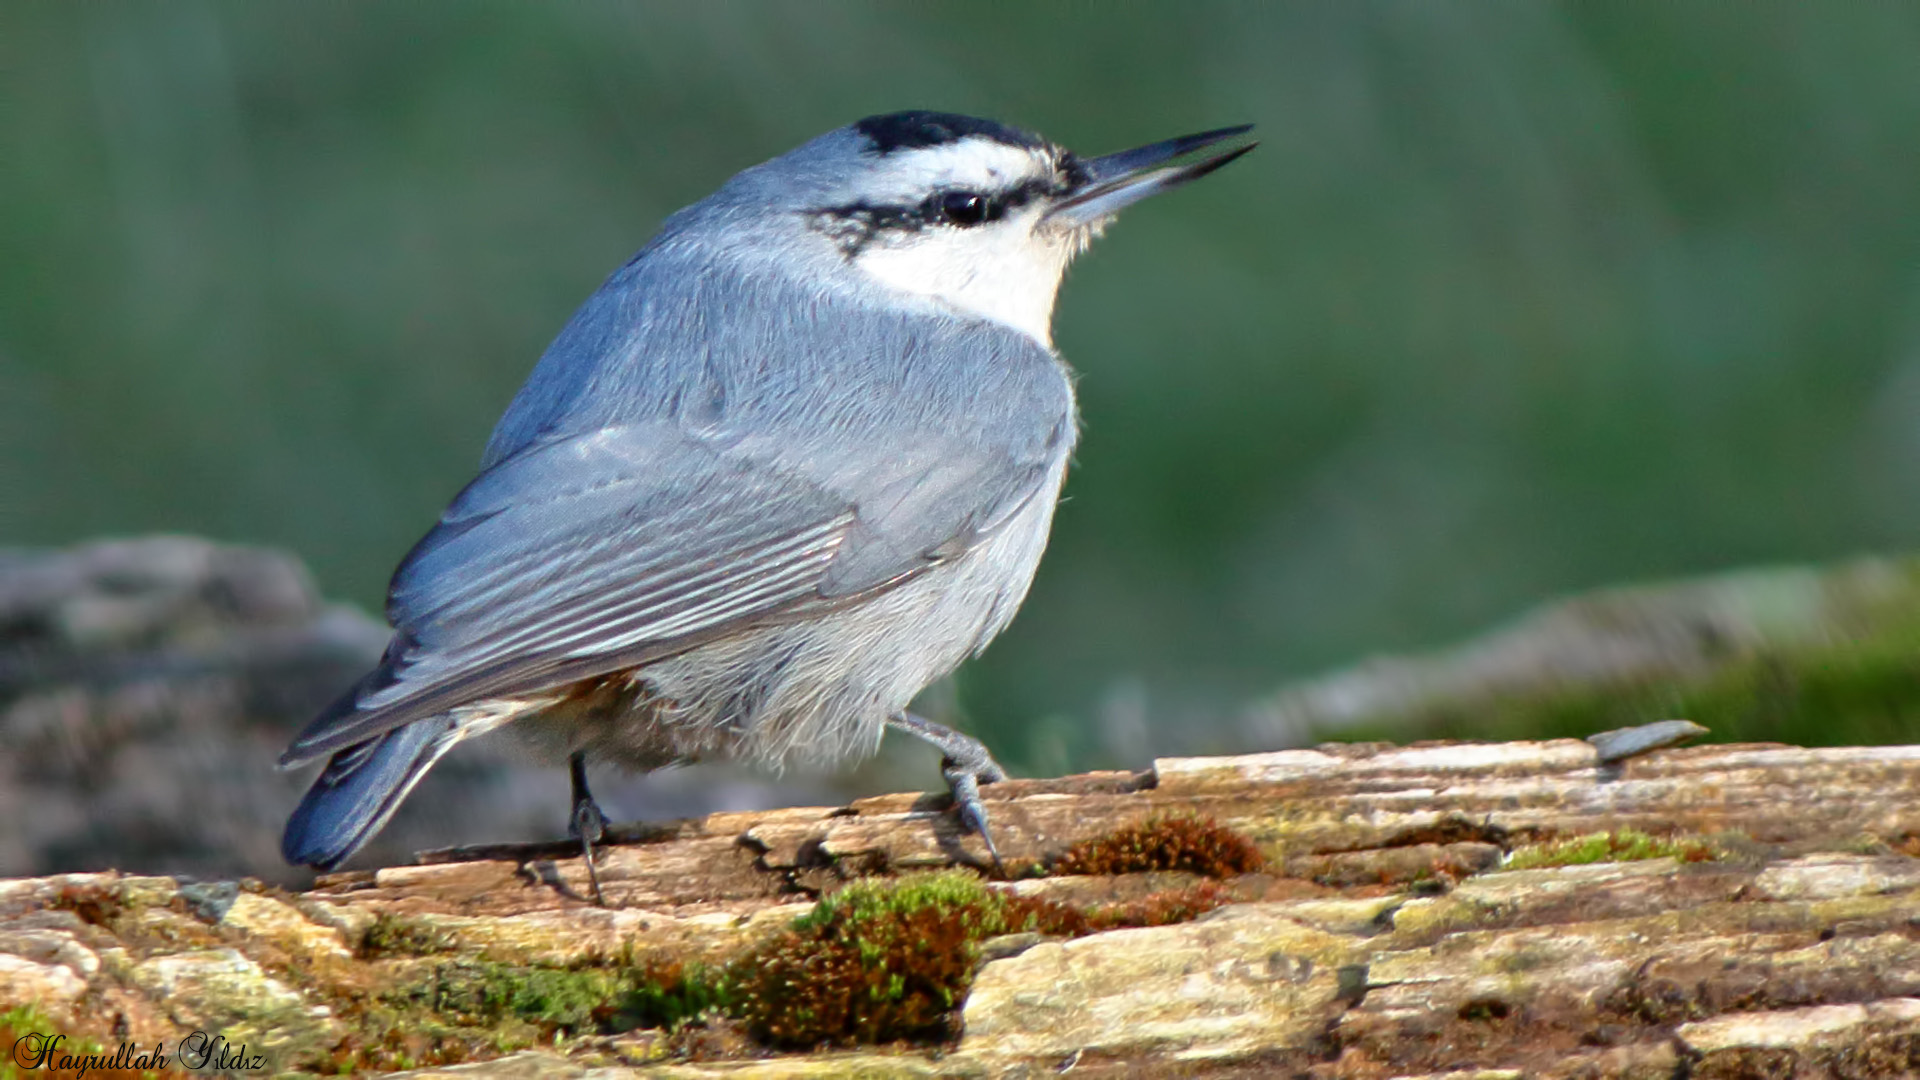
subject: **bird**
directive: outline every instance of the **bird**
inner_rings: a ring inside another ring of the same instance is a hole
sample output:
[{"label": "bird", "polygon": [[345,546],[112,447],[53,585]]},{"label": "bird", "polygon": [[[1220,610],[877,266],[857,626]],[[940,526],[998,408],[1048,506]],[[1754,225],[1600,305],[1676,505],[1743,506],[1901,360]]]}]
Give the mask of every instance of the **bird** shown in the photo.
[{"label": "bird", "polygon": [[1052,311],[1066,268],[1125,206],[1219,170],[1256,144],[1199,155],[1252,129],[1231,126],[1090,158],[1002,122],[926,109],[866,117],[735,175],[710,196],[668,217],[655,237],[584,302],[548,347],[492,432],[476,475],[398,565],[385,604],[393,634],[378,664],[290,741],[282,768],[326,760],[283,832],[288,863],[333,870],[377,833],[432,765],[459,742],[506,725],[570,767],[570,825],[602,903],[594,853],[608,823],[587,785],[586,761],[608,760],[641,772],[705,760],[826,765],[870,755],[891,727],[938,748],[958,821],[1000,862],[980,788],[1007,776],[981,741],[907,711],[915,695],[988,645],[1022,604],[1043,551],[1079,428],[1072,371],[1053,346]]}]

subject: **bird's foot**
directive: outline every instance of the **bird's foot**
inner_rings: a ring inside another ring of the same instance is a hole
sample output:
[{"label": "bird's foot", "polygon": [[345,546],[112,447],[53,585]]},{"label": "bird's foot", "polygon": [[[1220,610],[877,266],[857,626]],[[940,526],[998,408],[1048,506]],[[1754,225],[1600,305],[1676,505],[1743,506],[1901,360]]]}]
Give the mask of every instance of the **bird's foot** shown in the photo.
[{"label": "bird's foot", "polygon": [[602,810],[592,798],[589,797],[574,803],[569,820],[569,835],[579,839],[589,845],[597,843],[604,838],[608,822]]},{"label": "bird's foot", "polygon": [[606,906],[597,871],[594,846],[604,838],[608,822],[603,812],[592,796],[587,786],[583,753],[577,751],[570,759],[569,764],[572,787],[572,806],[569,824],[569,833],[580,840],[594,903],[602,907]]},{"label": "bird's foot", "polygon": [[949,786],[958,818],[965,828],[981,836],[996,870],[1004,876],[1005,870],[991,831],[989,815],[980,794],[980,785],[1006,780],[1006,773],[981,741],[910,713],[903,713],[889,721],[892,726],[916,736],[936,747],[943,755],[942,774]]}]

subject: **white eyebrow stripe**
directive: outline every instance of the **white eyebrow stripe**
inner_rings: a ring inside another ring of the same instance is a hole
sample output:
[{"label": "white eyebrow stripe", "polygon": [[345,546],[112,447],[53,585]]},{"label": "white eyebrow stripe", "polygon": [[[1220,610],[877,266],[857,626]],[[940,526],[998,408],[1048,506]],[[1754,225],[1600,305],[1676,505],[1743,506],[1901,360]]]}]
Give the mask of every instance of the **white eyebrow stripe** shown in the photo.
[{"label": "white eyebrow stripe", "polygon": [[1003,191],[1030,180],[1048,178],[1052,167],[1044,151],[1011,146],[981,136],[973,136],[934,147],[897,151],[887,156],[885,167],[873,170],[871,187],[860,193],[867,201],[879,204],[905,205],[916,203],[935,189]]}]

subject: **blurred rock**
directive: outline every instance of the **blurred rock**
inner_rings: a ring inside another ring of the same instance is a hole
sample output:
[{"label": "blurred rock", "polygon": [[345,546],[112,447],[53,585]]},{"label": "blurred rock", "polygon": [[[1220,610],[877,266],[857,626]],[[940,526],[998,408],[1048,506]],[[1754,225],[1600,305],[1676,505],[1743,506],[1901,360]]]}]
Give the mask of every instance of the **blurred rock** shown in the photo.
[{"label": "blurred rock", "polygon": [[0,872],[30,874],[114,866],[184,874],[285,876],[277,851],[278,830],[304,779],[272,767],[289,734],[376,660],[388,635],[384,627],[350,607],[323,604],[304,568],[289,555],[178,537],[100,542],[64,551],[0,551],[0,849]]},{"label": "blurred rock", "polygon": [[1674,582],[1597,591],[1545,606],[1511,624],[1454,647],[1423,655],[1379,658],[1284,688],[1243,712],[1239,731],[1246,745],[1275,748],[1346,738],[1587,736],[1606,729],[1676,718],[1699,722],[1721,740],[1773,740],[1806,744],[1911,741],[1920,729],[1920,559],[1866,558],[1826,567],[1761,568]]},{"label": "blurred rock", "polygon": [[[280,828],[318,766],[285,772],[275,765],[290,736],[376,662],[389,636],[386,626],[354,607],[324,602],[305,567],[289,553],[171,536],[99,542],[56,551],[0,550],[0,877],[104,869],[210,878],[253,876],[284,885],[311,880],[307,871],[286,866],[279,855]],[[569,791],[563,770],[529,756],[512,736],[495,735],[462,745],[435,767],[355,864],[388,865],[410,861],[414,851],[463,843],[529,841],[562,835]],[[722,766],[675,770],[639,777],[595,773],[595,792],[616,820],[668,818],[799,803],[839,803],[852,791],[918,783],[938,785],[930,754],[915,746],[894,748],[853,777],[779,779]]]}]

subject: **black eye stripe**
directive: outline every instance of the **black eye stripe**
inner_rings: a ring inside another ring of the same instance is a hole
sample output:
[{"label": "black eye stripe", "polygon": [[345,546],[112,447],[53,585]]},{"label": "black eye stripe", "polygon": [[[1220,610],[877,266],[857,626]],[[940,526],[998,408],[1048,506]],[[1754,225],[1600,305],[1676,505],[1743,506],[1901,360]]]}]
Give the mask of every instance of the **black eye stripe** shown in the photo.
[{"label": "black eye stripe", "polygon": [[1023,206],[1042,194],[1053,190],[1053,186],[1038,180],[1028,180],[1005,192],[994,194],[965,190],[952,190],[935,193],[922,204],[918,215],[923,221],[967,226],[1000,219],[1010,211]]},{"label": "black eye stripe", "polygon": [[915,205],[897,205],[860,202],[806,211],[816,229],[832,237],[849,257],[858,253],[881,232],[912,232],[935,227],[967,227],[1004,218],[1007,214],[1047,194],[1058,194],[1071,188],[1071,181],[1053,182],[1031,178],[1001,193],[990,193],[960,188],[937,190]]}]

